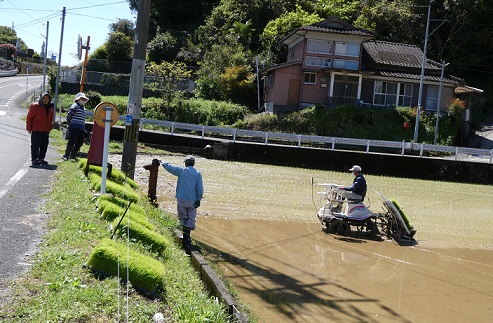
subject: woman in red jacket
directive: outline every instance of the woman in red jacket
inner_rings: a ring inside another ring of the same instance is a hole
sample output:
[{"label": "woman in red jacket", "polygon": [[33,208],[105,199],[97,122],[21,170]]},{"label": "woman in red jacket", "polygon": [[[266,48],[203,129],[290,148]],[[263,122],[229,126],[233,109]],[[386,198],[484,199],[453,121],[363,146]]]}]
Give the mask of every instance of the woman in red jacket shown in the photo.
[{"label": "woman in red jacket", "polygon": [[26,120],[26,129],[31,135],[31,157],[33,166],[38,165],[47,164],[45,158],[49,141],[49,133],[52,129],[54,114],[53,104],[51,101],[51,97],[47,92],[43,92],[40,96],[39,102],[34,103],[30,106]]}]

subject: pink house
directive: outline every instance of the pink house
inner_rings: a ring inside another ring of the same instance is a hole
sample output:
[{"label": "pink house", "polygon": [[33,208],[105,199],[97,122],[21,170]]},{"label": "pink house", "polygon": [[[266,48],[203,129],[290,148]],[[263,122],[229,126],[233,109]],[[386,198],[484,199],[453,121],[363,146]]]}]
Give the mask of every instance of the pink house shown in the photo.
[{"label": "pink house", "polygon": [[[297,28],[280,42],[288,47],[287,62],[266,68],[261,71],[264,80],[263,93],[264,110],[270,113],[281,113],[299,109],[316,104],[330,107],[345,104],[388,107],[393,106],[417,106],[423,53],[418,46],[374,40],[371,31],[355,27],[334,17],[311,25]],[[455,88],[463,84],[463,79],[444,74],[440,101],[438,97],[441,78],[442,64],[428,59],[426,62],[421,104],[426,110],[436,111],[439,101],[441,110],[445,110],[452,100]]]}]

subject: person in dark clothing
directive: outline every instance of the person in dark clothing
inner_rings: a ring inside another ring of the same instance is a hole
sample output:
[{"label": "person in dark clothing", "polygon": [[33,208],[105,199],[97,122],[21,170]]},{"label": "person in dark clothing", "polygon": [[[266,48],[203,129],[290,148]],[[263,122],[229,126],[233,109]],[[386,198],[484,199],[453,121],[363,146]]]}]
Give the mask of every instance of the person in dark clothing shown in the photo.
[{"label": "person in dark clothing", "polygon": [[31,161],[33,166],[46,164],[48,163],[45,159],[49,141],[49,134],[53,127],[54,111],[53,104],[51,100],[51,97],[48,92],[42,92],[38,102],[31,104],[26,119],[26,129],[31,136]]},{"label": "person in dark clothing", "polygon": [[85,127],[86,111],[84,107],[85,103],[89,100],[83,92],[79,92],[74,100],[74,102],[68,111],[66,119],[68,123],[69,138],[64,155],[62,156],[63,160],[76,159],[78,153],[84,141],[84,136],[86,131]]},{"label": "person in dark clothing", "polygon": [[361,200],[363,199],[367,189],[366,179],[364,177],[361,173],[362,171],[361,166],[355,165],[348,171],[351,171],[355,177],[351,186],[342,188],[344,191],[341,196],[347,199],[357,200]]}]

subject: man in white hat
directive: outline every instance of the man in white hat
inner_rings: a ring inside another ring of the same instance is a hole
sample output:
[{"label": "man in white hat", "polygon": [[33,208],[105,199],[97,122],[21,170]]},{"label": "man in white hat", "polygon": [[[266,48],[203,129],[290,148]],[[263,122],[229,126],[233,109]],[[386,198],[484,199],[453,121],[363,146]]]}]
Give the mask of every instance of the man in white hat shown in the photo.
[{"label": "man in white hat", "polygon": [[84,141],[84,136],[86,131],[85,124],[86,115],[86,111],[84,107],[85,103],[89,100],[83,92],[79,92],[76,96],[73,103],[68,112],[66,118],[68,124],[69,138],[64,155],[62,156],[63,160],[76,159],[78,153]]},{"label": "man in white hat", "polygon": [[360,166],[355,165],[348,171],[351,171],[354,177],[355,177],[351,186],[347,187],[341,188],[345,192],[342,192],[342,197],[352,200],[358,200],[363,201],[366,194],[367,187],[366,180],[362,174],[362,170]]},{"label": "man in white hat", "polygon": [[160,164],[170,173],[178,177],[176,188],[176,192],[178,219],[183,231],[183,244],[191,244],[190,231],[195,229],[197,209],[200,205],[204,190],[203,185],[202,176],[200,172],[194,168],[195,162],[195,158],[189,154],[184,160],[185,167],[174,166],[164,161],[160,161]]}]

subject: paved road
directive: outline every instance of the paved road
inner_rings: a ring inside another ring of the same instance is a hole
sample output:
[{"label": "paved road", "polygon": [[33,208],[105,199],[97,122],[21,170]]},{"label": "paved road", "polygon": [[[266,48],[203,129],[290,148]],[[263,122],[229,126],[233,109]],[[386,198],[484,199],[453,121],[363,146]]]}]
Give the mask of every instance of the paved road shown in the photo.
[{"label": "paved road", "polygon": [[[34,253],[43,233],[42,227],[48,215],[39,212],[39,207],[43,201],[43,195],[47,193],[50,187],[51,179],[56,170],[56,166],[50,165],[35,168],[31,166],[30,157],[30,136],[25,129],[25,121],[21,119],[26,116],[28,110],[20,107],[20,103],[24,101],[42,81],[41,76],[23,76],[0,78],[0,223],[0,300],[6,294],[8,281],[30,267],[29,256]],[[51,165],[59,155],[50,147],[46,156]]]}]

